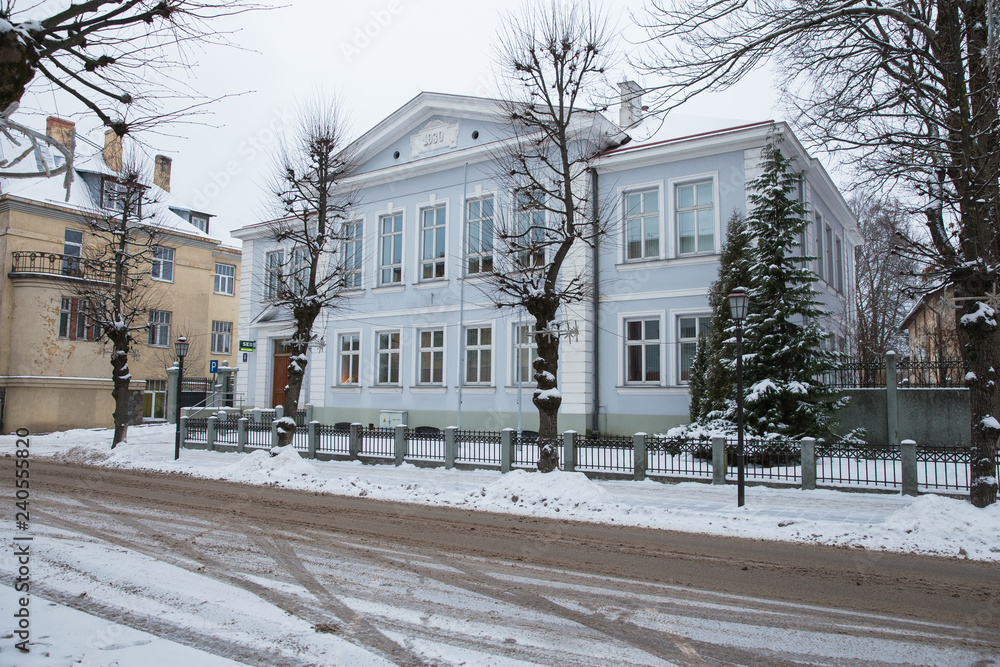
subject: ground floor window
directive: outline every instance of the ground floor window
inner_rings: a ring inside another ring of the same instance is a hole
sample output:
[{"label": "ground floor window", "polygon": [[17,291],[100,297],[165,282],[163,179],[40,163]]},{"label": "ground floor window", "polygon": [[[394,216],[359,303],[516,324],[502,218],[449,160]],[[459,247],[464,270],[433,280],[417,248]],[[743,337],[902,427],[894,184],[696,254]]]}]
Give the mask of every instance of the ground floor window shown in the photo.
[{"label": "ground floor window", "polygon": [[690,373],[700,339],[708,334],[711,324],[711,316],[691,316],[678,318],[679,368],[679,382],[685,384],[689,382]]},{"label": "ground floor window", "polygon": [[660,383],[661,377],[661,366],[660,355],[661,347],[660,324],[659,318],[629,320],[625,321],[626,337],[626,361],[627,365],[626,378],[627,383]]},{"label": "ground floor window", "polygon": [[146,380],[146,384],[143,399],[143,417],[147,419],[166,419],[166,404],[167,382],[164,378],[156,380]]},{"label": "ground floor window", "polygon": [[492,327],[471,327],[466,329],[466,369],[465,382],[471,384],[490,384],[492,376]]}]

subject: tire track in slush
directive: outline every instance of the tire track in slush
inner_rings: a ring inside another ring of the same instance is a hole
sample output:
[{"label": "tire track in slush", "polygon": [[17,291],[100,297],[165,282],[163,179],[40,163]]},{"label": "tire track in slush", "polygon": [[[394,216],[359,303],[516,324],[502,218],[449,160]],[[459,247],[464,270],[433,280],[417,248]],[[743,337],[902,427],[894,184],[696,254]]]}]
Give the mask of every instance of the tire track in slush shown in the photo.
[{"label": "tire track in slush", "polygon": [[[206,576],[240,588],[316,627],[328,627],[329,613],[324,607],[317,608],[303,603],[298,598],[272,590],[258,583],[229,573],[226,566],[210,556],[193,548],[187,541],[169,536],[147,526],[137,520],[119,513],[114,515],[122,523],[128,525],[141,534],[181,554],[181,559],[90,527],[86,527],[42,512],[47,522],[62,525],[74,532],[81,532],[103,541],[134,550],[199,575]],[[326,593],[326,601],[337,610],[333,613],[344,623],[349,632],[347,639],[367,650],[372,650],[398,665],[425,665],[424,660],[387,637],[362,619],[350,623],[358,614]],[[110,508],[88,498],[77,497],[77,501],[85,505],[100,516],[106,516]],[[277,554],[264,543],[262,551],[273,558]],[[199,563],[201,567],[193,567],[182,558]],[[315,596],[315,587],[304,586]],[[241,531],[249,538],[249,531]]]}]

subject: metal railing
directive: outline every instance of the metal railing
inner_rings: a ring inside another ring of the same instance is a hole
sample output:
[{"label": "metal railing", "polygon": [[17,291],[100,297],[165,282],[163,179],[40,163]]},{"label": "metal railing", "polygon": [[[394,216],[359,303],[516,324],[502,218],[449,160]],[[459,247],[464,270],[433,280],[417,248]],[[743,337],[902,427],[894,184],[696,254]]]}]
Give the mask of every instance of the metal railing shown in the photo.
[{"label": "metal railing", "polygon": [[647,473],[668,476],[706,478],[712,478],[712,445],[709,439],[688,440],[684,439],[650,436],[646,440],[647,462]]},{"label": "metal railing", "polygon": [[393,428],[364,428],[360,430],[361,444],[361,448],[359,453],[361,456],[385,458],[395,458],[395,436]]},{"label": "metal railing", "polygon": [[102,282],[114,282],[114,272],[108,264],[60,253],[37,251],[12,251],[12,261],[11,274],[37,274],[56,275],[64,277]]},{"label": "metal railing", "polygon": [[501,462],[501,433],[496,431],[460,431],[456,434],[457,444],[457,452],[456,461],[464,463],[475,463],[500,466]]},{"label": "metal railing", "polygon": [[[961,360],[949,360],[921,361],[904,358],[897,361],[897,386],[904,388],[963,387],[966,370],[966,364]],[[823,374],[820,378],[824,384],[836,389],[867,388],[884,388],[886,384],[886,363],[884,359],[865,361],[857,359],[847,359],[839,363],[836,369]]]},{"label": "metal railing", "polygon": [[[969,468],[973,452],[968,446],[903,443],[902,447],[875,446],[857,442],[826,443],[821,441],[750,437],[744,441],[746,479],[757,482],[811,485],[813,477],[819,486],[900,489],[905,493],[924,491],[963,492],[969,490]],[[402,450],[397,449],[397,434],[405,439],[405,458],[449,465],[461,463],[484,467],[519,468],[535,469],[539,456],[537,435],[527,431],[520,436],[494,431],[458,431],[443,433],[435,429],[357,428],[357,435],[352,437],[352,425],[342,423],[332,426],[319,424],[296,429],[292,447],[309,458],[322,453],[402,462]],[[562,434],[557,441],[560,465],[586,473],[632,475],[641,480],[646,475],[695,479],[734,480],[737,472],[737,439],[686,439],[661,436],[574,435]],[[194,446],[212,448],[218,445],[249,449],[272,448],[274,422],[255,421],[227,413],[226,418],[184,418],[184,441]],[[813,454],[814,467],[803,473],[804,442]],[[724,461],[725,470],[717,472],[712,468],[714,460]],[[645,466],[635,466],[644,445]],[[449,438],[454,437],[455,449],[448,450]],[[509,454],[503,450],[508,442]]]},{"label": "metal railing", "polygon": [[579,471],[612,472],[633,474],[634,468],[634,445],[632,436],[622,436],[595,434],[587,436],[577,436],[575,443],[576,449],[576,456],[575,469]]},{"label": "metal railing", "polygon": [[426,429],[406,429],[407,447],[406,459],[441,461],[445,459],[445,434],[438,430],[433,431]]},{"label": "metal railing", "polygon": [[350,451],[349,447],[350,443],[350,430],[348,425],[347,429],[337,425],[326,425],[320,424],[318,430],[319,441],[317,447],[317,451],[320,452],[333,454],[348,455]]}]

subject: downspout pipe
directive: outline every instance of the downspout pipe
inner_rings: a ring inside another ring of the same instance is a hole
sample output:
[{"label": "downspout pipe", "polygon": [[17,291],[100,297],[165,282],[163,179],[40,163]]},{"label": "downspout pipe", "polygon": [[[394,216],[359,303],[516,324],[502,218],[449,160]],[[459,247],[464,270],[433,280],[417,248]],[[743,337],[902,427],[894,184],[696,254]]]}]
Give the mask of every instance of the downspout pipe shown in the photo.
[{"label": "downspout pipe", "polygon": [[[600,235],[595,233],[592,254],[592,262],[593,282],[592,286],[593,348],[592,356],[593,382],[592,432],[599,432],[600,390],[600,356],[599,351],[600,335],[600,292],[599,288],[600,276],[599,258],[600,254]],[[598,171],[591,167],[592,224],[598,225],[600,212],[598,189],[599,184]]]}]

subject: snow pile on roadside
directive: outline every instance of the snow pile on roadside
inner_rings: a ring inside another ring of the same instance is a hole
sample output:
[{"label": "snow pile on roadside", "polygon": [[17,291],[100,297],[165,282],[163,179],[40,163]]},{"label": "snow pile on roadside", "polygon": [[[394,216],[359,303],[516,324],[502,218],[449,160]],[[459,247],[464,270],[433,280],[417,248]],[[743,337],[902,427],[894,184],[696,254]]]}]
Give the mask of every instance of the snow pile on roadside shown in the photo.
[{"label": "snow pile on roadside", "polygon": [[[895,512],[886,519],[883,527],[895,534],[896,550],[901,546],[907,550],[917,550],[930,545],[949,545],[948,551],[941,551],[942,555],[965,556],[980,559],[997,559],[1000,547],[996,546],[996,536],[1000,534],[1000,505],[996,504],[980,509],[972,507],[967,501],[932,495],[923,495],[914,500],[912,504]],[[870,548],[879,546],[876,540],[858,542],[863,546]]]},{"label": "snow pile on roadside", "polygon": [[544,475],[520,470],[514,470],[492,483],[471,494],[470,505],[492,505],[499,509],[510,504],[522,507],[553,507],[557,513],[561,508],[584,509],[606,506],[610,499],[609,494],[582,473],[573,473],[557,471]]},{"label": "snow pile on roadside", "polygon": [[315,467],[303,458],[291,447],[283,447],[276,456],[272,456],[268,451],[256,450],[243,457],[239,462],[224,469],[219,476],[222,479],[253,484],[288,484],[301,479],[315,477],[317,472]]}]

